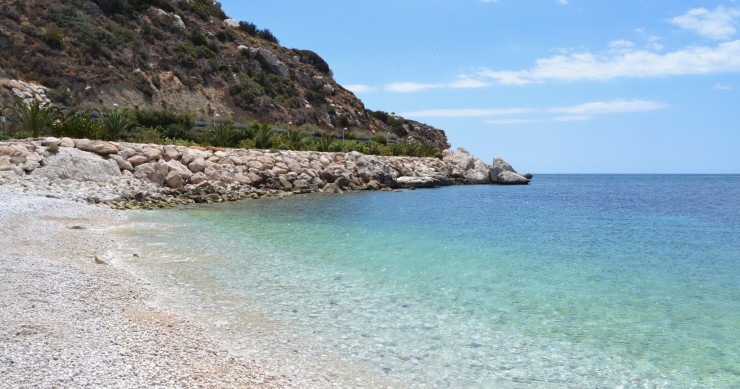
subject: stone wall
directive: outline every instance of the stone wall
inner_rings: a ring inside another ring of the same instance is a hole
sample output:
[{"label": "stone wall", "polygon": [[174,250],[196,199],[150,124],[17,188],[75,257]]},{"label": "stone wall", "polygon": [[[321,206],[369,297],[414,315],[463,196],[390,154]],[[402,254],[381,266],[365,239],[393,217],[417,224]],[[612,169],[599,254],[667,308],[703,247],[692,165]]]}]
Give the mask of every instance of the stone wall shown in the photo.
[{"label": "stone wall", "polygon": [[344,153],[200,148],[110,142],[63,138],[42,138],[42,139],[0,143],[0,184],[24,178],[29,182],[36,179],[53,186],[62,183],[68,186],[78,183],[94,183],[105,188],[94,193],[94,198],[86,201],[103,202],[116,206],[131,207],[143,203],[154,205],[178,203],[205,203],[312,192],[340,193],[349,190],[391,190],[397,188],[424,188],[460,184],[491,184],[490,167],[463,149],[444,152],[444,159],[407,157],[371,156],[356,152]]}]

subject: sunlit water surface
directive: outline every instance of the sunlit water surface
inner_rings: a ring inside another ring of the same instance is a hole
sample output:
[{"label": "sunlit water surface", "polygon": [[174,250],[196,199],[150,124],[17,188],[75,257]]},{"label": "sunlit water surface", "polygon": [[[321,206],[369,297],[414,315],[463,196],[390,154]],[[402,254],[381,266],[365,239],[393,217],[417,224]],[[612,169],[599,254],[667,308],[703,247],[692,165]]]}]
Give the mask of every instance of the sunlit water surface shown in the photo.
[{"label": "sunlit water surface", "polygon": [[475,186],[387,193],[383,192],[300,196],[185,209],[133,213],[123,233],[126,242],[118,262],[166,291],[175,304],[229,337],[234,348],[248,354],[278,342],[282,355],[310,355],[302,361],[333,369],[357,368],[411,387],[695,387],[740,388],[740,176],[686,176],[542,175],[525,187]]}]

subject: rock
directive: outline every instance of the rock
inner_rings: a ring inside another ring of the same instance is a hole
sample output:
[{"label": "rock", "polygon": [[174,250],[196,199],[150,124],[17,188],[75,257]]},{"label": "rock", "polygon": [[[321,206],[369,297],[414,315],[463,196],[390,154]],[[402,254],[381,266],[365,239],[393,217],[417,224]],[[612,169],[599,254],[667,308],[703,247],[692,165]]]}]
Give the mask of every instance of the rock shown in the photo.
[{"label": "rock", "polygon": [[397,178],[396,183],[398,187],[405,188],[431,188],[440,185],[437,179],[433,177],[429,176],[404,176]]},{"label": "rock", "polygon": [[119,149],[111,143],[102,141],[96,141],[92,143],[92,152],[100,155],[104,155],[117,154]]},{"label": "rock", "polygon": [[75,144],[73,139],[66,137],[64,137],[60,139],[60,143],[59,146],[62,147],[75,147]]},{"label": "rock", "polygon": [[132,163],[131,163],[117,154],[112,154],[111,153],[110,158],[116,162],[120,170],[130,171],[133,172],[134,170]]},{"label": "rock", "polygon": [[366,189],[371,190],[377,190],[381,189],[382,185],[376,180],[370,180],[366,185]]},{"label": "rock", "polygon": [[512,166],[499,157],[495,157],[493,162],[489,170],[489,174],[492,182],[497,184],[498,180],[498,175],[503,172],[507,171],[516,173]]},{"label": "rock", "polygon": [[477,170],[468,170],[465,174],[465,178],[467,182],[473,185],[490,184],[491,182],[490,177],[488,173]]},{"label": "rock", "polygon": [[322,190],[325,193],[336,194],[340,194],[344,192],[334,183],[329,183],[324,186]]},{"label": "rock", "polygon": [[200,172],[199,172],[192,175],[189,181],[193,184],[196,185],[206,182],[208,179],[204,173]]},{"label": "rock", "polygon": [[167,186],[174,189],[178,189],[183,187],[185,183],[185,180],[177,172],[173,170],[174,171],[170,171],[166,177],[165,182]]},{"label": "rock", "polygon": [[11,171],[13,167],[13,166],[10,161],[10,157],[6,156],[2,156],[1,158],[0,156],[0,172],[5,171]]},{"label": "rock", "polygon": [[203,172],[206,168],[208,165],[204,159],[200,158],[198,158],[190,163],[188,166],[189,170],[194,173]]},{"label": "rock", "polygon": [[106,264],[107,264],[104,260],[97,255],[94,258],[94,263],[103,265]]},{"label": "rock", "polygon": [[489,171],[491,182],[498,184],[511,185],[524,185],[528,184],[530,180],[517,173],[512,166],[499,157],[495,157]]},{"label": "rock", "polygon": [[88,139],[75,139],[74,142],[74,147],[80,150],[85,151],[93,151],[93,141],[92,141]]},{"label": "rock", "polygon": [[239,27],[239,23],[237,20],[230,18],[223,20],[223,25],[227,27],[237,28]]},{"label": "rock", "polygon": [[177,149],[175,146],[165,146],[164,148],[164,152],[163,157],[165,161],[175,160],[179,160],[180,159],[182,155]]},{"label": "rock", "polygon": [[53,146],[60,146],[62,142],[60,139],[53,137],[46,137],[48,138],[43,138],[41,141],[41,145],[46,147]]},{"label": "rock", "polygon": [[169,27],[173,29],[181,32],[185,31],[186,27],[181,17],[173,13],[171,13],[159,8],[153,7],[149,9],[149,15],[151,19],[164,26]]},{"label": "rock", "polygon": [[135,167],[143,164],[148,162],[149,160],[150,159],[143,155],[134,155],[127,160],[131,165]]},{"label": "rock", "polygon": [[497,184],[506,185],[526,185],[531,181],[520,174],[514,172],[508,171],[504,171],[499,173],[497,177]]},{"label": "rock", "polygon": [[282,62],[269,50],[263,48],[259,48],[257,52],[258,58],[259,59],[282,77],[289,77],[289,70],[287,66]]},{"label": "rock", "polygon": [[309,184],[307,180],[297,180],[293,182],[293,188],[297,190],[304,190],[308,189],[310,185]]},{"label": "rock", "polygon": [[58,153],[44,158],[44,166],[34,170],[32,175],[46,177],[51,180],[60,180],[69,179],[77,181],[86,181],[101,182],[108,181],[120,178],[121,172],[117,163],[113,160],[107,160],[96,154],[85,152],[77,148],[60,148]]}]

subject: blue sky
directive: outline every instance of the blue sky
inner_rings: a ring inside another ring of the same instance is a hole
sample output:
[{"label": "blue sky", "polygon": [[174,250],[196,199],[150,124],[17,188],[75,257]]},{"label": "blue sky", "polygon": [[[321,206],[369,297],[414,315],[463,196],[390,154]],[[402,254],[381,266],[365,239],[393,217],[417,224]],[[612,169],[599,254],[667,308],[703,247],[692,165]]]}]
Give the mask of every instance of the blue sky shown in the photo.
[{"label": "blue sky", "polygon": [[500,155],[520,171],[538,173],[740,173],[740,4],[735,1],[612,0],[381,0],[367,1],[353,0],[313,2],[276,0],[256,2],[222,1],[224,11],[231,17],[271,29],[284,46],[315,51],[328,61],[338,82],[355,93],[371,109],[392,112],[444,129],[454,147],[463,147],[489,162],[493,156]]}]

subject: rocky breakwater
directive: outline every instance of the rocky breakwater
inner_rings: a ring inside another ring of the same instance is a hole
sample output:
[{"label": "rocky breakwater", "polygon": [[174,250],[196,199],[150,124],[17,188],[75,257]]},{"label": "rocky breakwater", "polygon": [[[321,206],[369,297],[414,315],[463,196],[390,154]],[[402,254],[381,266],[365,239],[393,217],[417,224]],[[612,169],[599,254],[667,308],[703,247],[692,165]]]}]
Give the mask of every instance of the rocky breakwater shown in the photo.
[{"label": "rocky breakwater", "polygon": [[206,203],[314,192],[339,193],[349,190],[390,190],[396,188],[423,188],[459,184],[491,184],[494,176],[497,183],[527,183],[527,179],[510,182],[510,165],[495,176],[491,175],[496,164],[489,166],[463,149],[445,152],[442,159],[432,158],[373,156],[354,152],[346,153],[199,148],[110,142],[63,138],[43,138],[0,143],[0,185],[19,187],[24,191],[42,192],[48,196],[65,198],[94,203],[104,203],[116,208],[154,207],[175,204]]}]

